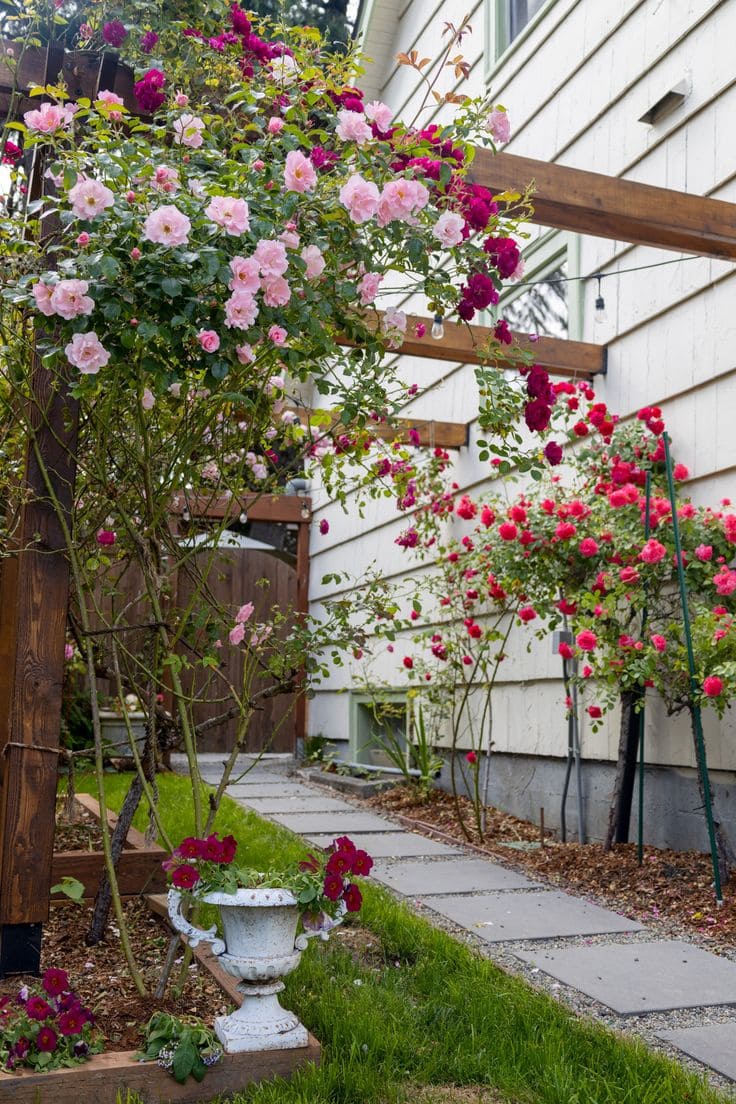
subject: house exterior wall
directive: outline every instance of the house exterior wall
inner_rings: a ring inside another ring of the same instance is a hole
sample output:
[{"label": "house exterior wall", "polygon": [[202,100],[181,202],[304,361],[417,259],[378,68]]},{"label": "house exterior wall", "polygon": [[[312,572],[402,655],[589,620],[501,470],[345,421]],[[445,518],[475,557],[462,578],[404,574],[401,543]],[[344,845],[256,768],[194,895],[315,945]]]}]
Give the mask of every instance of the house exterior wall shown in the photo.
[{"label": "house exterior wall", "polygon": [[[407,0],[400,4],[369,0],[363,5],[361,31],[372,62],[362,82],[368,93],[390,104],[404,121],[412,120],[425,98],[413,71],[394,61],[400,49],[435,59],[442,48],[442,26],[469,11],[474,32],[461,45],[472,71],[464,89],[477,94],[489,88],[494,101],[508,108],[513,129],[509,152],[702,195],[736,202],[736,81],[731,44],[736,40],[736,0],[549,0],[509,48],[502,50],[502,0]],[[675,259],[673,252],[552,231],[545,237],[568,251],[569,271],[604,274],[605,322],[594,321],[595,280],[571,285],[571,337],[608,344],[608,376],[595,382],[598,395],[615,411],[629,417],[645,404],[662,405],[678,457],[692,472],[686,489],[697,502],[714,504],[733,493],[736,464],[736,280],[732,263],[697,258],[617,276],[618,271]],[[502,683],[494,694],[494,738],[497,751],[528,769],[530,759],[555,761],[566,754],[567,734],[559,661],[549,641],[530,640],[521,632],[512,637]],[[320,583],[324,573],[346,569],[358,575],[375,562],[387,576],[402,577],[407,560],[392,542],[406,523],[389,500],[370,504],[364,517],[317,496],[316,520],[329,519],[329,536],[313,535],[311,599],[315,610],[336,588]],[[454,476],[461,488],[475,494],[487,484],[489,465],[478,462],[473,446],[477,395],[471,367],[403,357],[402,372],[421,389],[405,412],[421,418],[470,422],[471,446],[455,454]],[[689,778],[694,761],[686,721],[668,718],[655,700],[647,712],[647,763]],[[309,730],[342,741],[349,737],[348,689],[367,677],[358,662],[334,675],[309,704]],[[723,723],[707,717],[708,759],[731,795],[736,768],[736,729],[729,713]],[[583,756],[604,766],[617,754],[618,717],[612,714],[597,735],[582,725]],[[680,106],[651,126],[638,121],[667,91],[682,82],[687,94]],[[371,676],[398,689],[405,683],[395,654],[377,658]],[[420,110],[422,125],[443,118],[431,107]],[[590,832],[601,835],[601,815],[591,813]],[[517,800],[510,787],[507,808]]]}]

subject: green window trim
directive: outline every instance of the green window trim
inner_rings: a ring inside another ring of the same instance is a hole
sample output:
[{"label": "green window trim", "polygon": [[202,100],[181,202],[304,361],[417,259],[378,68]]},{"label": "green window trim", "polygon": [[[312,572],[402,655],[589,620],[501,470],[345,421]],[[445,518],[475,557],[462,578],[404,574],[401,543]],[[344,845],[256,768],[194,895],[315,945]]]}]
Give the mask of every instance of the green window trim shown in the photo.
[{"label": "green window trim", "polygon": [[558,267],[563,261],[567,261],[567,274],[568,340],[583,340],[583,323],[584,281],[574,278],[580,276],[580,236],[574,233],[549,229],[523,249],[525,268],[523,279],[519,284],[507,284],[502,292],[500,302],[493,312],[483,320],[485,324],[492,324],[498,318],[504,316],[504,309],[527,291],[529,282],[541,281]]},{"label": "green window trim", "polygon": [[485,39],[484,46],[485,68],[486,84],[533,32],[557,2],[557,0],[547,0],[512,41],[509,41],[509,0],[485,0]]}]

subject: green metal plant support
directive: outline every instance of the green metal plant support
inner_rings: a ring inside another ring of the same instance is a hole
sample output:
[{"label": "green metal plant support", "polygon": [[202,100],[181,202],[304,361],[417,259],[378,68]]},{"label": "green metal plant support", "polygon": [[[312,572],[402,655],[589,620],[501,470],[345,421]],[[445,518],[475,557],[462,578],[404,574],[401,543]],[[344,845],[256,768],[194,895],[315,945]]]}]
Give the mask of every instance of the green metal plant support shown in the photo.
[{"label": "green metal plant support", "polygon": [[[641,867],[643,863],[644,792],[645,742],[645,691],[642,686],[642,704],[639,716],[639,766],[638,789],[638,839],[637,843],[638,863]],[[646,475],[645,490],[645,516],[644,527],[645,541],[649,539],[651,530],[650,506],[651,500],[651,472],[647,471]],[[646,603],[642,612],[642,637],[646,627],[648,616],[648,611]]]},{"label": "green metal plant support", "polygon": [[685,577],[675,494],[674,481],[668,435],[665,431],[662,438],[664,447],[668,490],[672,514],[672,522],[684,629],[690,681],[691,705],[695,734],[697,764],[701,780],[709,839],[714,878],[714,886],[717,905],[722,905],[723,901],[712,807],[712,799],[703,731],[701,710],[697,701],[698,687],[689,611],[687,587]]}]

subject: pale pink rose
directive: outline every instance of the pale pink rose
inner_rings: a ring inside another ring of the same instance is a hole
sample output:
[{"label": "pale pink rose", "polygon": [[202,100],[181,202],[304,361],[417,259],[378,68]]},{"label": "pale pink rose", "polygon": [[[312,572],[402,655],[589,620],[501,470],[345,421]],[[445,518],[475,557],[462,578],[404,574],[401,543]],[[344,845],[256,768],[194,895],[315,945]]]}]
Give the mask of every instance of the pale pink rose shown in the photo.
[{"label": "pale pink rose", "polygon": [[260,289],[259,264],[255,257],[247,258],[236,256],[229,261],[233,277],[228,286],[231,291],[244,291],[254,294]]},{"label": "pale pink rose", "polygon": [[242,199],[230,196],[213,197],[205,210],[205,214],[232,236],[240,236],[249,229],[249,211],[247,203]]},{"label": "pale pink rose", "polygon": [[54,289],[52,286],[46,284],[42,281],[38,281],[32,288],[32,293],[36,301],[37,308],[47,317],[54,315],[56,312],[54,308],[51,304],[51,296]]},{"label": "pale pink rose", "polygon": [[229,633],[229,641],[231,645],[237,646],[241,644],[245,635],[245,629],[243,623],[237,623]]},{"label": "pale pink rose", "polygon": [[306,275],[307,279],[316,279],[321,275],[325,268],[325,261],[321,250],[315,245],[305,246],[300,255],[306,266]]},{"label": "pale pink rose", "polygon": [[268,332],[269,339],[276,345],[281,346],[285,345],[288,335],[287,331],[284,328],[277,325],[272,325]]},{"label": "pale pink rose", "polygon": [[429,191],[420,181],[398,178],[387,183],[384,187],[379,199],[377,214],[377,219],[379,226],[384,226],[393,220],[410,221],[415,213],[426,205],[429,199]]},{"label": "pale pink rose", "polygon": [[255,607],[250,601],[240,607],[235,618],[236,624],[245,624],[253,614]]},{"label": "pale pink rose", "polygon": [[149,388],[145,388],[142,396],[141,403],[143,409],[148,410],[152,409],[155,404],[155,396]]},{"label": "pale pink rose", "polygon": [[273,307],[278,307],[286,305],[289,301],[291,297],[291,290],[287,281],[282,277],[267,277],[262,282],[262,286],[264,294],[264,302],[266,306]]},{"label": "pale pink rose", "polygon": [[277,135],[282,131],[285,125],[284,120],[277,116],[273,116],[268,119],[267,130],[270,135]]},{"label": "pale pink rose", "polygon": [[288,259],[285,245],[279,241],[263,239],[256,245],[254,256],[258,262],[261,274],[265,277],[276,277],[284,275],[288,267]]},{"label": "pale pink rose", "polygon": [[114,192],[98,181],[80,178],[74,186],[69,190],[68,197],[72,204],[73,213],[80,218],[91,220],[114,204]]},{"label": "pale pink rose", "polygon": [[389,130],[393,117],[393,111],[389,106],[382,102],[377,100],[369,103],[364,106],[364,112],[367,119],[375,123],[380,132],[385,132]]},{"label": "pale pink rose", "polygon": [[168,386],[168,391],[172,396],[176,398],[180,398],[182,385],[181,382],[175,382]]},{"label": "pale pink rose", "polygon": [[61,129],[68,127],[77,109],[76,105],[62,105],[48,103],[44,103],[37,109],[24,112],[23,118],[26,125],[29,129],[40,133],[49,134]]},{"label": "pale pink rose", "polygon": [[225,303],[225,324],[228,328],[247,329],[254,324],[258,314],[258,305],[253,294],[247,291],[238,289],[233,294]]},{"label": "pale pink rose", "polygon": [[238,359],[241,364],[245,364],[252,363],[255,359],[255,355],[252,346],[246,343],[236,347],[236,354]]},{"label": "pale pink rose", "polygon": [[103,90],[98,93],[97,100],[109,105],[124,106],[124,99],[112,91],[108,90]]},{"label": "pale pink rose", "polygon": [[212,330],[201,330],[197,335],[197,339],[202,349],[209,353],[217,351],[220,346],[220,339],[217,333]]},{"label": "pale pink rose", "polygon": [[300,150],[293,150],[287,154],[284,172],[284,181],[286,190],[301,193],[313,190],[317,182],[317,173],[311,161]]},{"label": "pale pink rose", "polygon": [[65,348],[65,352],[68,362],[76,367],[84,374],[95,374],[108,363],[111,354],[103,347],[94,331],[74,334],[71,341]]},{"label": "pale pink rose", "polygon": [[344,109],[338,112],[338,125],[336,129],[337,136],[344,141],[353,141],[362,146],[373,137],[371,128],[366,121],[364,114]]},{"label": "pale pink rose", "polygon": [[375,183],[367,181],[358,174],[353,174],[341,189],[339,195],[340,201],[349,213],[351,220],[357,224],[365,223],[377,213],[379,198],[379,192]]},{"label": "pale pink rose", "polygon": [[293,230],[286,228],[279,236],[279,240],[289,249],[297,249],[300,243],[300,235]]},{"label": "pale pink rose", "polygon": [[360,301],[362,306],[367,306],[373,303],[383,280],[383,275],[373,272],[366,272],[359,283]]},{"label": "pale pink rose", "polygon": [[260,158],[253,161],[253,169],[258,172],[262,171],[265,167],[265,162]]},{"label": "pale pink rose", "polygon": [[52,290],[50,304],[54,312],[67,320],[92,313],[95,305],[93,300],[86,294],[89,286],[87,281],[74,279],[60,281]]},{"label": "pale pink rose", "polygon": [[446,248],[450,248],[460,243],[463,239],[463,232],[465,221],[461,215],[455,212],[445,211],[439,218],[432,229],[432,235]]},{"label": "pale pink rose", "polygon": [[269,395],[273,394],[276,390],[282,391],[285,387],[285,378],[281,375],[274,375],[269,378],[267,386],[267,392]]},{"label": "pale pink rose", "polygon": [[516,266],[507,279],[510,282],[515,282],[519,280],[523,277],[525,270],[525,261],[524,257],[520,257]]},{"label": "pale pink rose", "polygon": [[199,148],[203,143],[202,131],[205,127],[204,121],[199,117],[189,114],[180,116],[173,124],[174,136],[174,143],[184,145],[190,148]]},{"label": "pale pink rose", "polygon": [[174,205],[165,205],[155,210],[148,215],[144,223],[143,234],[144,239],[152,242],[169,246],[178,246],[186,243],[191,229],[191,223],[188,217],[184,214]]},{"label": "pale pink rose", "polygon": [[167,194],[172,194],[176,192],[180,185],[178,170],[160,164],[155,170],[151,183],[156,190]]},{"label": "pale pink rose", "polygon": [[64,656],[66,661],[70,661],[74,656],[74,646],[69,643],[65,644]]},{"label": "pale pink rose", "polygon": [[508,113],[504,110],[496,109],[489,114],[486,125],[488,131],[496,144],[504,144],[508,142],[510,137],[510,124]]},{"label": "pale pink rose", "polygon": [[177,91],[174,97],[173,103],[178,107],[183,107],[187,106],[189,102],[189,98],[186,94],[181,91]]},{"label": "pale pink rose", "polygon": [[63,172],[54,174],[49,167],[44,174],[44,178],[50,180],[58,190],[62,187],[64,175]]},{"label": "pale pink rose", "polygon": [[407,326],[407,317],[404,311],[392,308],[385,311],[382,321],[382,329],[388,340],[389,347],[398,347],[402,342]]}]

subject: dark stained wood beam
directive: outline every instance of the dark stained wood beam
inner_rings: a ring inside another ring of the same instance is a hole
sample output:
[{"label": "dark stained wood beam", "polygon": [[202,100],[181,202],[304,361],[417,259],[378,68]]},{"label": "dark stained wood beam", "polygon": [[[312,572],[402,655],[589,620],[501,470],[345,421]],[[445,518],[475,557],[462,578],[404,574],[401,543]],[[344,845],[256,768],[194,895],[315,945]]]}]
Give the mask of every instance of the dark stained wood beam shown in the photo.
[{"label": "dark stained wood beam", "polygon": [[[186,495],[182,493],[172,502],[171,513],[181,518],[186,512],[191,519],[206,518],[217,520],[236,518],[242,513],[246,514],[249,521],[263,521],[293,523],[304,523],[311,519],[311,499],[297,496],[285,495],[246,495],[236,499],[229,496],[219,494],[207,495]],[[306,519],[301,513],[305,506],[308,515]]]},{"label": "dark stained wood beam", "polygon": [[[606,372],[607,351],[605,346],[549,337],[534,338],[527,334],[514,332],[515,345],[508,347],[503,357],[489,357],[483,353],[493,332],[492,327],[445,321],[443,339],[430,338],[432,319],[418,316],[409,316],[405,340],[395,353],[449,362],[473,364],[494,363],[503,368],[518,368],[523,361],[513,355],[514,347],[530,353],[534,362],[546,368],[550,374],[563,377],[585,378]],[[425,325],[426,335],[420,339],[414,336],[417,323]],[[447,427],[447,432],[455,432],[451,423],[434,423]],[[353,345],[346,338],[340,338],[341,343],[347,346]],[[460,447],[456,444],[447,444],[441,447]]]},{"label": "dark stained wood beam", "polygon": [[[415,430],[419,436],[418,445],[451,449],[465,447],[468,443],[468,426],[464,423],[458,423],[410,418],[394,419],[393,424],[381,423],[371,423],[369,427],[371,434],[378,439],[389,442],[406,438],[409,430]],[[303,425],[309,425],[315,411],[309,408],[289,407],[291,411],[298,416]],[[337,413],[331,426],[325,427],[325,432],[332,432],[339,422]]]},{"label": "dark stained wood beam", "polygon": [[506,192],[523,193],[529,184],[533,186],[531,221],[545,226],[588,234],[599,237],[726,259],[736,259],[736,205],[722,200],[708,198],[507,153],[493,154],[490,150],[478,147],[469,172],[469,179],[488,188],[496,195]]}]

